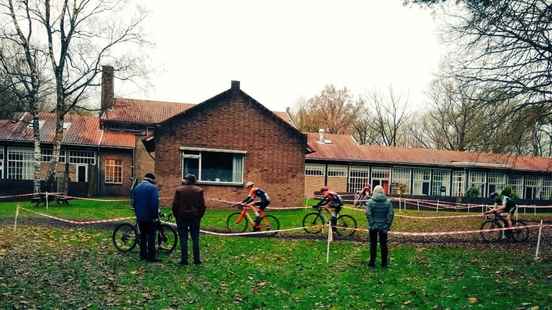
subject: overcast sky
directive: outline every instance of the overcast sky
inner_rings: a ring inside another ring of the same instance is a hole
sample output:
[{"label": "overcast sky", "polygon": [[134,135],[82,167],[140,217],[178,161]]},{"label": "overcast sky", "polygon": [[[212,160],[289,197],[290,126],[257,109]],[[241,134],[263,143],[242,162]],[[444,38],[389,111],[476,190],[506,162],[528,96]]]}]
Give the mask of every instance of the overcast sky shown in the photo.
[{"label": "overcast sky", "polygon": [[418,107],[424,103],[424,94],[437,68],[443,52],[437,34],[438,30],[429,10],[402,6],[402,0],[331,0],[294,1],[288,0],[269,1],[247,0],[217,1],[212,0],[192,1],[144,1],[143,5],[150,11],[145,27],[148,38],[156,44],[150,51],[149,61],[155,69],[151,76],[151,85],[143,89],[120,85],[116,90],[117,95],[139,98],[198,103],[223,91],[230,87],[230,80],[239,80],[243,90],[273,110],[284,110],[302,97],[307,98],[319,93],[323,86],[331,83],[339,87],[346,86],[356,94],[366,94],[375,89],[386,89],[391,85],[410,100],[411,105]]}]

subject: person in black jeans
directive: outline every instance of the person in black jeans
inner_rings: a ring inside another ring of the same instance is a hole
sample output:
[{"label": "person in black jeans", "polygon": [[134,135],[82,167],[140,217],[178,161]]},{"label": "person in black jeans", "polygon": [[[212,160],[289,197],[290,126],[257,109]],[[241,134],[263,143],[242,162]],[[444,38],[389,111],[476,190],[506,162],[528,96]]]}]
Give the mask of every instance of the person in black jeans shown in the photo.
[{"label": "person in black jeans", "polygon": [[180,239],[181,251],[181,265],[188,265],[188,232],[191,236],[193,245],[193,256],[195,265],[201,265],[199,240],[200,230],[200,222],[206,210],[203,190],[196,184],[196,177],[191,174],[187,174],[184,179],[183,185],[178,187],[175,192],[172,209],[176,220]]},{"label": "person in black jeans", "polygon": [[368,202],[366,212],[369,225],[370,249],[370,261],[368,262],[368,266],[375,267],[375,263],[377,250],[377,242],[379,237],[381,252],[381,264],[383,268],[387,267],[389,262],[388,259],[388,248],[387,244],[388,238],[388,232],[393,222],[394,212],[391,203],[385,195],[383,187],[378,185],[374,188],[372,197]]},{"label": "person in black jeans", "polygon": [[159,191],[155,183],[155,176],[151,173],[147,173],[145,176],[143,181],[135,187],[132,191],[133,204],[137,218],[137,222],[140,232],[140,258],[152,262],[157,262],[160,260],[156,258],[155,237],[157,228],[159,221]]}]

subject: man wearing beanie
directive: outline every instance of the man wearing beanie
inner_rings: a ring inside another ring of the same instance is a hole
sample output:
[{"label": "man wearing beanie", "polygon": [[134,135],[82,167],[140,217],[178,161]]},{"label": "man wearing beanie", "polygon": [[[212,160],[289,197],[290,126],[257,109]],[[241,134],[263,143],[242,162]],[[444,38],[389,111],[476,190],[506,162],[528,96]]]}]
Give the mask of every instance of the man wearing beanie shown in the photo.
[{"label": "man wearing beanie", "polygon": [[142,182],[137,185],[132,192],[134,207],[140,232],[140,258],[152,262],[156,262],[160,261],[156,257],[155,240],[156,230],[159,220],[159,191],[155,183],[155,176],[151,173],[147,173]]}]

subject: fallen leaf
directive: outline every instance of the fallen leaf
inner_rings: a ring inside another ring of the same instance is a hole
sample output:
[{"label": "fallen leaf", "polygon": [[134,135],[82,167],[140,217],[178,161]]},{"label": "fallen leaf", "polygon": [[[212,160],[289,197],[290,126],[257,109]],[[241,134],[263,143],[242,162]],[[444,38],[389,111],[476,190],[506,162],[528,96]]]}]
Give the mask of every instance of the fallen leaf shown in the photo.
[{"label": "fallen leaf", "polygon": [[476,297],[468,297],[468,302],[471,304],[475,304],[479,302],[478,298]]}]

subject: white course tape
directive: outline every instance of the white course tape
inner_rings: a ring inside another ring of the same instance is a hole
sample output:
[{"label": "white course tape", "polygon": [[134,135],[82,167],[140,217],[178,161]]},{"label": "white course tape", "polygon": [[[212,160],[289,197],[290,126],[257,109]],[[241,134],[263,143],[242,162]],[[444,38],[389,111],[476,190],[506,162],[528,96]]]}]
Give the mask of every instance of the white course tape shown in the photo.
[{"label": "white course tape", "polygon": [[115,222],[133,219],[135,217],[131,217],[115,218],[102,220],[84,221],[78,221],[66,219],[31,210],[24,208],[20,208],[18,209],[23,210],[40,216],[52,219],[62,222],[79,225],[86,225],[93,224],[106,223]]},{"label": "white course tape", "polygon": [[[459,218],[482,217],[481,214],[458,215],[452,216],[412,216],[397,214],[393,216],[398,217],[413,219],[422,219],[426,220],[439,219],[448,219]],[[359,209],[347,207],[343,208],[362,212],[365,211],[363,209]]]},{"label": "white course tape", "polygon": [[[220,236],[243,236],[254,235],[273,234],[281,232],[286,232],[300,230],[304,230],[304,227],[297,227],[295,228],[281,229],[277,230],[261,231],[252,232],[232,233],[224,233],[216,232],[205,230],[200,230],[200,232],[211,235]],[[170,225],[174,227],[178,226],[174,223],[170,222],[162,221],[164,223]],[[318,225],[321,226],[325,226],[323,225]]]},{"label": "white course tape", "polygon": [[[270,207],[271,206],[267,207],[267,210],[298,210],[310,208],[310,207],[305,206],[301,207],[288,207],[282,208]],[[206,199],[209,201],[213,201],[227,204],[231,206],[239,204],[237,202],[227,201],[228,200],[214,199]]]}]

